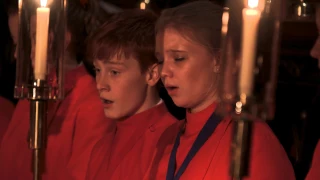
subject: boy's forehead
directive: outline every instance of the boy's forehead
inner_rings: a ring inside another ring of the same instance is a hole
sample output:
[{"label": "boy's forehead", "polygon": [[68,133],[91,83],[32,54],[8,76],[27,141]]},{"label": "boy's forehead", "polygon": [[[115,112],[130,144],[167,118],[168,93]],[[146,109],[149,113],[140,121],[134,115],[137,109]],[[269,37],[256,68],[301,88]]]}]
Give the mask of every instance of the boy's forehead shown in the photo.
[{"label": "boy's forehead", "polygon": [[111,64],[116,65],[125,65],[126,63],[126,62],[122,60],[106,59],[102,59],[96,58],[95,60],[94,58],[93,64],[109,65]]},{"label": "boy's forehead", "polygon": [[133,64],[138,61],[132,56],[127,56],[123,54],[118,54],[114,55],[109,58],[97,58],[94,60],[94,64],[98,63],[106,65],[116,65],[120,66],[129,67],[133,65]]}]

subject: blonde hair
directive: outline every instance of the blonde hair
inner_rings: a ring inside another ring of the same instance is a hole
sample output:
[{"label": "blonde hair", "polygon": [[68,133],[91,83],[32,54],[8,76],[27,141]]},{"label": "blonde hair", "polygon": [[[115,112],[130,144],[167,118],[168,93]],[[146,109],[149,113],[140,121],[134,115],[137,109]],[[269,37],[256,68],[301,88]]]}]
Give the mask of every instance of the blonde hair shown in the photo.
[{"label": "blonde hair", "polygon": [[223,10],[222,6],[209,1],[195,1],[173,8],[165,9],[161,14],[157,22],[155,30],[156,30],[156,34],[161,33],[167,28],[172,28],[178,31],[182,35],[186,38],[191,40],[194,42],[204,46],[208,51],[214,55],[216,55],[219,50],[221,45],[220,41],[221,37],[221,22]]}]

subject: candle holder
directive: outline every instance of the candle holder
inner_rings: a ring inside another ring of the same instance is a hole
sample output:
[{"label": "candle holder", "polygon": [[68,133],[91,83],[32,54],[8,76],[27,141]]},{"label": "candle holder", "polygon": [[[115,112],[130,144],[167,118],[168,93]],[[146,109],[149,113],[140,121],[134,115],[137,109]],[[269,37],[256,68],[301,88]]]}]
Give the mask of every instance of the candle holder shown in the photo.
[{"label": "candle holder", "polygon": [[311,3],[308,2],[310,1],[303,0],[299,0],[301,1],[297,1],[291,4],[289,7],[290,12],[289,10],[290,16],[288,17],[294,19],[298,20],[309,19],[314,13],[315,15],[315,10]]},{"label": "candle holder", "polygon": [[67,4],[66,0],[19,0],[19,38],[17,48],[16,79],[14,93],[15,98],[22,99],[28,99],[30,102],[30,112],[29,147],[33,152],[33,163],[32,167],[34,175],[34,180],[40,180],[42,173],[46,170],[44,165],[46,134],[47,102],[50,100],[60,100],[64,98],[64,57],[65,45],[66,23],[66,9]]},{"label": "candle holder", "polygon": [[262,0],[228,0],[226,6],[229,8],[225,9],[224,16],[225,18],[227,13],[228,20],[223,19],[222,38],[221,85],[219,90],[221,101],[218,111],[222,116],[231,116],[234,123],[234,131],[232,143],[230,171],[230,175],[235,179],[240,179],[250,174],[248,171],[249,164],[252,124],[253,121],[264,121],[273,119],[275,110],[275,91],[277,80],[279,49],[280,17],[281,5],[280,1]]}]

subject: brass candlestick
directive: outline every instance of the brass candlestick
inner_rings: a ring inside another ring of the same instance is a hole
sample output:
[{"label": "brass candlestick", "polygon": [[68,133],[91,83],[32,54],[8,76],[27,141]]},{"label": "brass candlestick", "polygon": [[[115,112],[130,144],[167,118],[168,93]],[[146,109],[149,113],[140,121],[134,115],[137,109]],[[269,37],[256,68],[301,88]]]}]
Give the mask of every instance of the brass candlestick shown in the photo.
[{"label": "brass candlestick", "polygon": [[34,176],[33,180],[41,180],[42,175],[45,171],[45,153],[47,134],[47,105],[48,101],[60,100],[64,98],[64,92],[63,88],[64,82],[64,61],[66,21],[67,0],[40,0],[36,1],[32,0],[19,0],[19,37],[17,49],[17,60],[15,90],[14,92],[15,98],[24,99],[28,99],[30,103],[30,120],[29,135],[28,139],[29,143],[29,147],[32,151],[33,160],[32,163],[32,169]]},{"label": "brass candlestick", "polygon": [[44,167],[44,154],[46,134],[46,124],[47,103],[47,99],[42,97],[41,95],[41,91],[45,90],[45,86],[46,82],[38,79],[34,81],[33,86],[33,87],[29,89],[31,90],[30,94],[33,97],[29,97],[30,103],[30,114],[29,147],[33,152],[33,160],[32,167],[34,174],[34,180],[40,180],[41,178],[41,173],[45,169],[41,168]]},{"label": "brass candlestick", "polygon": [[[256,8],[261,12],[258,26],[256,50],[254,50],[254,65],[252,71],[252,89],[249,93],[241,89],[239,77],[241,70],[246,64],[241,65],[241,58],[243,54],[243,41],[248,41],[249,37],[243,37],[242,31],[243,23],[242,12],[248,1],[238,0],[228,0],[226,5],[229,9],[227,35],[222,34],[222,62],[221,66],[222,78],[220,90],[221,105],[219,109],[220,114],[224,116],[231,116],[234,122],[233,127],[233,137],[231,145],[231,150],[230,175],[235,179],[239,180],[246,176],[250,176],[249,167],[250,159],[251,143],[252,123],[255,121],[261,121],[272,120],[274,116],[275,106],[275,92],[277,81],[279,50],[279,41],[281,22],[280,12],[282,4],[278,1],[274,1],[264,0],[266,1],[253,0],[257,6]],[[226,30],[222,27],[222,32]]]}]

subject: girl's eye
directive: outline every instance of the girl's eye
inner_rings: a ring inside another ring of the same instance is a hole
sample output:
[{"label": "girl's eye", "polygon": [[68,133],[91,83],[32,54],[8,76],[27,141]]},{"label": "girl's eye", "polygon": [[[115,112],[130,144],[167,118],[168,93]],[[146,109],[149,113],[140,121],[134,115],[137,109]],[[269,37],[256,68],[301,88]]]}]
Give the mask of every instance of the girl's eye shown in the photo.
[{"label": "girl's eye", "polygon": [[186,59],[183,57],[177,57],[179,58],[174,58],[175,61],[182,61]]}]

